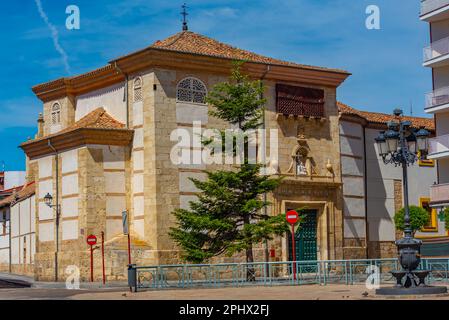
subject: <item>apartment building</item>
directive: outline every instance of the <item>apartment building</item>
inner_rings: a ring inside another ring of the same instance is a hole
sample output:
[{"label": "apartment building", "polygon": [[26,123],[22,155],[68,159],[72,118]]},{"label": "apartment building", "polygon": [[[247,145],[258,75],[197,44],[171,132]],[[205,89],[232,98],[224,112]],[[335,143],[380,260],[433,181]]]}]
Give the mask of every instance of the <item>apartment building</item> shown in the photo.
[{"label": "apartment building", "polygon": [[436,130],[436,137],[430,140],[429,153],[428,158],[437,160],[438,168],[438,182],[431,187],[431,206],[441,209],[449,204],[449,0],[423,0],[421,3],[421,12],[420,19],[428,23],[430,28],[430,45],[424,49],[424,67],[432,68],[432,76],[433,90],[426,95],[425,111],[429,114],[434,115]]}]

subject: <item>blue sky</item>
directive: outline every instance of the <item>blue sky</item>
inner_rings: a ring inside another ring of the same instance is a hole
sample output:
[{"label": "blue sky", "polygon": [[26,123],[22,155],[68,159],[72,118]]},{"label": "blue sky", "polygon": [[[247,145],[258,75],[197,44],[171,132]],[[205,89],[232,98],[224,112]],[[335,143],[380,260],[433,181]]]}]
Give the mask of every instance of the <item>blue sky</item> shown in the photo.
[{"label": "blue sky", "polygon": [[[238,0],[189,0],[189,29],[227,43],[262,54],[299,63],[346,69],[353,74],[338,91],[338,100],[360,109],[390,113],[393,108],[401,106],[408,114],[412,103],[415,116],[423,116],[424,94],[431,90],[431,72],[422,67],[422,49],[428,42],[428,25],[419,20],[419,0],[250,0],[244,1]],[[183,1],[130,0],[126,1],[100,0],[40,0],[45,14],[57,31],[60,46],[67,55],[67,62],[72,76],[104,65],[111,59],[144,47],[179,31],[181,27],[180,7]],[[51,31],[39,13],[36,0],[4,1],[0,13],[0,25],[3,45],[0,54],[2,62],[0,81],[0,122],[1,146],[0,161],[5,161],[7,170],[24,170],[24,156],[18,145],[35,134],[36,120],[42,104],[32,93],[31,86],[68,75],[61,53],[56,50]],[[366,30],[365,25],[365,8],[371,4],[379,5],[381,12],[381,30]],[[69,31],[65,28],[66,6],[76,4],[81,10],[81,29]]]}]

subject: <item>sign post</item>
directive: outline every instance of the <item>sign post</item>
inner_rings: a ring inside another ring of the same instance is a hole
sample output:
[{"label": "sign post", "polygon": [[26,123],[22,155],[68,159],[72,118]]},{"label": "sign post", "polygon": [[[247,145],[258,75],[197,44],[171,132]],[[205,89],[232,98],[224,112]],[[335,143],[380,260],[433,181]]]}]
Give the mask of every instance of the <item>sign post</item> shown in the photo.
[{"label": "sign post", "polygon": [[129,218],[127,210],[122,212],[122,216],[123,234],[126,235],[127,235],[128,241],[128,264],[131,265],[131,245],[129,229]]},{"label": "sign post", "polygon": [[296,280],[296,251],[295,244],[296,246],[295,239],[295,224],[299,221],[299,217],[298,213],[294,210],[291,210],[287,212],[286,217],[287,222],[291,225],[292,231],[291,230],[292,244],[292,248],[293,272],[294,280]]},{"label": "sign post", "polygon": [[101,234],[101,238],[102,244],[101,242],[102,248],[102,270],[103,280],[103,284],[104,286],[106,281],[105,276],[105,263],[104,246],[104,233],[102,230]]},{"label": "sign post", "polygon": [[89,235],[87,238],[87,243],[90,247],[91,255],[91,282],[95,281],[94,280],[93,267],[93,253],[94,249],[93,246],[97,244],[97,237],[94,235]]}]

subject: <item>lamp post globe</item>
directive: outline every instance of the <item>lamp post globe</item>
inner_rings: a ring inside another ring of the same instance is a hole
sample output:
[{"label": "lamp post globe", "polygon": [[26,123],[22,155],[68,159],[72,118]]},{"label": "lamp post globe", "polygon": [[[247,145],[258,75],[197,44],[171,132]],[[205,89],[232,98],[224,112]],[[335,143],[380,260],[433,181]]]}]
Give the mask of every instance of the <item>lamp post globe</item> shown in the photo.
[{"label": "lamp post globe", "polygon": [[419,151],[423,152],[427,152],[429,147],[428,144],[428,139],[430,135],[430,132],[423,127],[421,127],[419,131],[416,134],[417,146]]},{"label": "lamp post globe", "polygon": [[44,198],[44,201],[47,206],[51,207],[52,205],[53,197],[48,193],[47,193]]}]

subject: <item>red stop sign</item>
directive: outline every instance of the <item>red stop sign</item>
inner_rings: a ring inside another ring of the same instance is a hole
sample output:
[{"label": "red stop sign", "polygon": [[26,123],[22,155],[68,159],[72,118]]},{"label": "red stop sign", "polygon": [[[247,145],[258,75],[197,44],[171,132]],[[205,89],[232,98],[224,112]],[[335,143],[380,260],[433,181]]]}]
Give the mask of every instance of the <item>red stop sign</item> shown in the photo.
[{"label": "red stop sign", "polygon": [[297,212],[293,210],[287,212],[286,217],[287,222],[291,224],[296,224],[298,222],[299,218],[299,216]]},{"label": "red stop sign", "polygon": [[96,243],[97,245],[97,237],[94,235],[89,235],[87,238],[87,244],[91,246],[95,245]]}]

